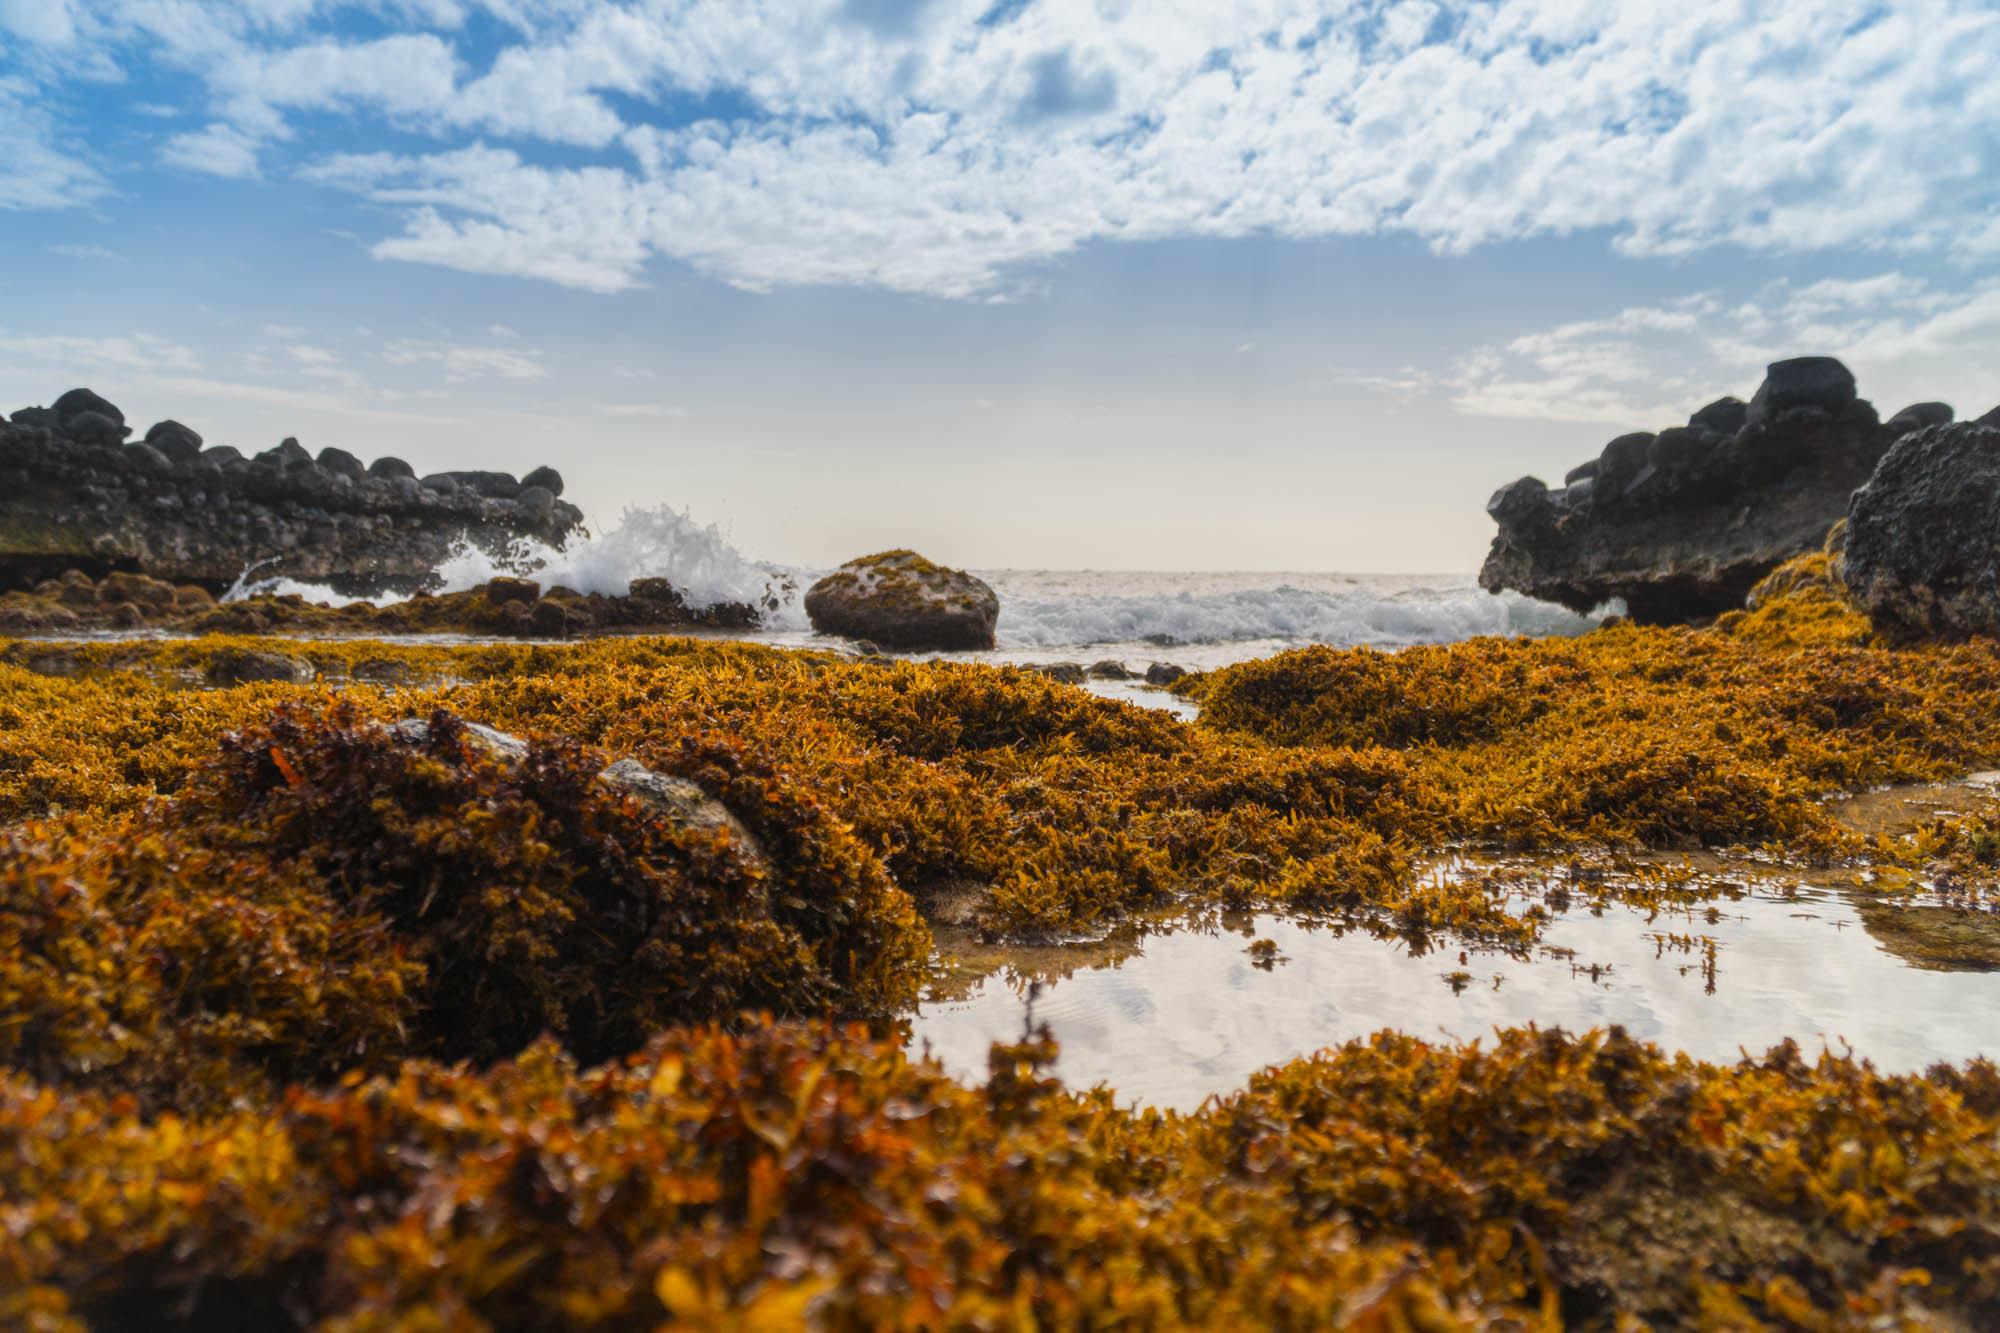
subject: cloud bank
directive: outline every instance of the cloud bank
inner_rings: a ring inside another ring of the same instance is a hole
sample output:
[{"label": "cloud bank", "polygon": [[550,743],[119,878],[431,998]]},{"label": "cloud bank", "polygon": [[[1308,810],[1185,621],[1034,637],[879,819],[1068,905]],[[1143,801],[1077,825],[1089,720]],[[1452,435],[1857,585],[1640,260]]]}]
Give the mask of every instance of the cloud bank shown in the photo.
[{"label": "cloud bank", "polygon": [[222,176],[285,175],[371,200],[394,219],[371,243],[376,256],[613,291],[638,285],[663,257],[748,289],[831,282],[966,299],[1005,295],[1040,265],[1093,243],[1185,237],[1412,235],[1446,253],[1524,237],[1602,232],[1621,253],[1668,256],[1727,244],[1780,253],[1859,248],[1987,262],[2000,243],[2000,12],[1969,0],[1757,6],[1722,0],[1581,5],[1571,0],[1177,3],[950,0],[638,0],[379,0],[363,5],[291,0],[0,0],[0,207],[75,206],[116,185],[110,164],[35,95],[53,88],[111,87],[141,68],[173,70],[196,90],[185,124],[149,120],[160,164]]}]

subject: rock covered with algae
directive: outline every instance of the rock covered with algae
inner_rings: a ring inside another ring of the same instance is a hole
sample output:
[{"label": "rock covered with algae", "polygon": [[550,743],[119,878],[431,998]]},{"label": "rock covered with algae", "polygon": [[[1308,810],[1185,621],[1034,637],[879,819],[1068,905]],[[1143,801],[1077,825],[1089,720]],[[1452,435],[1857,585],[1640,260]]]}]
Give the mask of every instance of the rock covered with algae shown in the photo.
[{"label": "rock covered with algae", "polygon": [[999,600],[989,585],[967,573],[937,565],[911,550],[892,550],[851,560],[809,588],[803,605],[816,631],[871,641],[889,649],[909,651],[987,649],[993,647]]}]

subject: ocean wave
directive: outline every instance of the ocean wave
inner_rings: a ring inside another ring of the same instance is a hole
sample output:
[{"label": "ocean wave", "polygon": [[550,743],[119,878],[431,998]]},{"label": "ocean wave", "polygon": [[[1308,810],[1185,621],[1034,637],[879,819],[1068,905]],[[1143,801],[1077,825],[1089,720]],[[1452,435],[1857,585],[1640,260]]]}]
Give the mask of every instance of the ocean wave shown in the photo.
[{"label": "ocean wave", "polygon": [[1316,589],[1283,586],[1167,595],[1113,594],[1003,599],[996,631],[1002,647],[1038,648],[1136,642],[1167,646],[1268,640],[1346,646],[1369,644],[1384,647],[1451,642],[1481,635],[1566,636],[1592,629],[1598,620],[1510,593],[1494,596],[1470,584],[1382,589],[1357,578],[1349,587]]}]

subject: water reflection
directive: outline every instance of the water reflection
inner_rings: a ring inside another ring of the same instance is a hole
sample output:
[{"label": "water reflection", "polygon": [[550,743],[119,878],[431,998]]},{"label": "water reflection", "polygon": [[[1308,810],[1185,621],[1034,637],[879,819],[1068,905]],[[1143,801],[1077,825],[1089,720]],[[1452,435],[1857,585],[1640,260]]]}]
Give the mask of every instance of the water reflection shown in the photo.
[{"label": "water reflection", "polygon": [[1010,964],[948,998],[926,1003],[912,1020],[912,1047],[926,1044],[958,1077],[982,1078],[989,1042],[1019,1035],[1027,982],[1045,979],[1034,1015],[1050,1024],[1063,1049],[1058,1072],[1071,1086],[1112,1085],[1122,1101],[1184,1109],[1241,1086],[1255,1070],[1385,1028],[1458,1040],[1482,1038],[1496,1027],[1536,1024],[1579,1030],[1618,1023],[1636,1036],[1710,1061],[1730,1061],[1791,1036],[1810,1050],[1845,1045],[1889,1071],[2000,1053],[2000,974],[1928,971],[1908,966],[1871,938],[1854,906],[1838,892],[1801,888],[1668,912],[1613,906],[1564,914],[1524,953],[1449,947],[1417,954],[1393,940],[1265,915],[1236,916],[1099,953],[1065,976],[1046,959]]}]

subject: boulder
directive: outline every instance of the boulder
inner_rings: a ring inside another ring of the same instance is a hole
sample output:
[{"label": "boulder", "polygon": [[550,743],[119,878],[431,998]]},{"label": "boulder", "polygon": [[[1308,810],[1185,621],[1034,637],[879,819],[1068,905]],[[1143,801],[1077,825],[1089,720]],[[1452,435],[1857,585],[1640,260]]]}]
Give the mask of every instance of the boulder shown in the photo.
[{"label": "boulder", "polygon": [[1887,452],[1867,484],[1854,493],[1848,515],[1843,575],[1851,594],[1884,633],[1926,637],[2000,636],[2000,427],[1972,423],[1940,424],[1902,435]]},{"label": "boulder", "polygon": [[1091,665],[1087,671],[1087,676],[1091,679],[1124,681],[1136,678],[1136,674],[1128,669],[1122,662],[1114,659],[1103,659]]},{"label": "boulder", "polygon": [[367,473],[359,458],[348,451],[330,446],[321,450],[316,459],[318,466],[329,474],[346,477],[357,484],[364,479]]},{"label": "boulder", "polygon": [[368,475],[384,479],[415,478],[416,474],[410,464],[399,458],[391,456],[383,456],[373,461],[367,468]]},{"label": "boulder", "polygon": [[1619,435],[1604,446],[1592,471],[1572,469],[1566,488],[1551,493],[1535,478],[1524,478],[1496,492],[1487,509],[1499,528],[1479,579],[1490,592],[1511,589],[1585,613],[1622,598],[1632,618],[1643,623],[1683,623],[1739,608],[1750,588],[1783,562],[1818,548],[1827,530],[1897,436],[1856,393],[1852,374],[1830,357],[1805,357],[1774,363],[1752,402],[1721,398],[1693,413],[1687,426]]},{"label": "boulder", "polygon": [[445,473],[424,475],[420,480],[420,484],[424,490],[441,495],[456,495],[461,489],[460,483],[453,475]]},{"label": "boulder", "polygon": [[1837,415],[1857,400],[1857,384],[1851,372],[1836,357],[1808,356],[1773,362],[1767,368],[1767,376],[1748,406],[1745,425],[1767,423],[1789,412],[1805,407]]},{"label": "boulder", "polygon": [[1708,404],[1694,413],[1687,424],[1691,427],[1708,430],[1724,436],[1733,436],[1747,424],[1748,405],[1734,396],[1725,396]]},{"label": "boulder", "polygon": [[911,550],[894,550],[851,560],[809,588],[804,601],[808,616],[816,631],[872,640],[891,650],[904,651],[991,649],[999,601],[990,587],[969,574],[936,565]]},{"label": "boulder", "polygon": [[277,445],[256,455],[252,462],[272,465],[282,474],[314,467],[314,458],[294,437],[287,437]]},{"label": "boulder", "polygon": [[1951,423],[1955,415],[1953,408],[1946,403],[1933,401],[1913,404],[1902,409],[1893,415],[1884,423],[1885,427],[1899,436],[1930,425]]},{"label": "boulder", "polygon": [[518,496],[522,484],[511,474],[501,472],[479,471],[455,471],[446,473],[462,488],[475,494],[495,499],[512,499]]},{"label": "boulder", "polygon": [[535,580],[511,577],[498,577],[484,585],[484,596],[489,603],[497,605],[515,602],[532,604],[541,596],[541,585]]},{"label": "boulder", "polygon": [[66,427],[78,416],[87,413],[100,415],[123,427],[125,423],[124,414],[116,406],[87,388],[79,387],[66,392],[56,399],[49,409],[55,419],[50,424]]},{"label": "boulder", "polygon": [[144,442],[156,449],[170,460],[177,463],[194,462],[202,453],[203,438],[189,427],[170,419],[153,424],[144,437]]},{"label": "boulder", "polygon": [[95,411],[82,411],[65,420],[62,430],[73,439],[86,444],[116,444],[124,440],[131,430],[120,420]]},{"label": "boulder", "polygon": [[1042,675],[1059,683],[1071,685],[1082,685],[1087,678],[1084,665],[1074,662],[1059,662],[1055,663],[1030,665],[1025,669]]},{"label": "boulder", "polygon": [[542,466],[534,469],[520,479],[520,487],[524,490],[538,487],[547,491],[553,496],[558,498],[563,494],[564,484],[561,474],[552,467]]},{"label": "boulder", "polygon": [[1145,673],[1145,679],[1148,684],[1156,686],[1170,686],[1188,674],[1186,669],[1176,664],[1154,662],[1149,665]]}]

